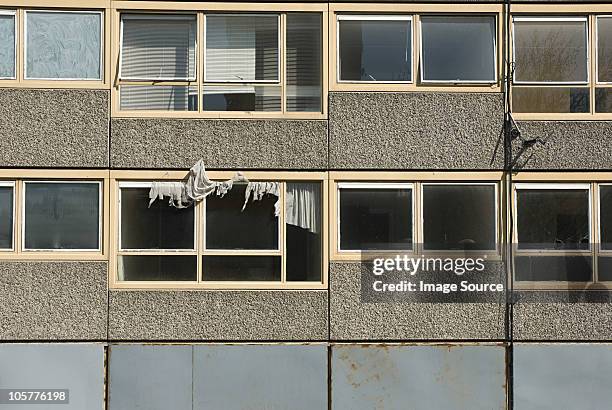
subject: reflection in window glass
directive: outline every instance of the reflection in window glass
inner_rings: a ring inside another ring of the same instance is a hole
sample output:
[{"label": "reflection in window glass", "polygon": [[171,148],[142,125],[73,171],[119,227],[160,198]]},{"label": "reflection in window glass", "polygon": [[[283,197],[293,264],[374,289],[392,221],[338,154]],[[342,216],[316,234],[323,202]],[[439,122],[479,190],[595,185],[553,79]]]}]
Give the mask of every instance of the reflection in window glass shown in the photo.
[{"label": "reflection in window glass", "polygon": [[14,213],[13,209],[14,199],[14,190],[12,186],[0,186],[0,249],[13,249],[13,231]]},{"label": "reflection in window glass", "polygon": [[268,112],[277,112],[281,111],[281,89],[277,86],[234,85],[226,85],[222,86],[204,86],[203,106],[205,111],[245,111]]},{"label": "reflection in window glass", "polygon": [[121,187],[121,249],[136,249],[147,250],[170,249],[195,249],[194,238],[194,222],[195,212],[193,207],[181,209],[170,206],[166,200],[157,200],[149,206],[149,188],[135,188]]},{"label": "reflection in window glass", "polygon": [[321,281],[322,273],[322,249],[321,184],[310,182],[287,182],[286,187],[285,211],[286,219],[286,269],[288,281]]},{"label": "reflection in window glass", "polygon": [[26,78],[51,79],[85,79],[90,80],[102,78],[101,67],[101,56],[102,42],[101,38],[102,14],[95,12],[66,12],[26,11],[26,56]]},{"label": "reflection in window glass", "polygon": [[592,255],[560,256],[537,256],[519,256],[515,257],[515,280],[520,281],[578,281],[582,282],[591,281],[592,277]]},{"label": "reflection in window glass", "polygon": [[281,256],[219,256],[205,255],[202,259],[202,280],[207,281],[281,281]]},{"label": "reflection in window glass", "polygon": [[588,250],[590,245],[589,226],[589,189],[517,189],[517,213],[518,249],[579,250]]},{"label": "reflection in window glass", "polygon": [[339,64],[340,80],[349,81],[393,81],[406,82],[411,81],[412,47],[411,21],[407,19],[401,20],[384,19],[382,16],[380,20],[369,19],[359,20],[339,19]]},{"label": "reflection in window glass", "polygon": [[245,199],[246,184],[236,184],[223,198],[212,194],[206,198],[206,219],[205,223],[206,237],[206,249],[234,249],[257,250],[266,249],[270,250],[279,249],[279,227],[274,206],[278,199],[275,195],[266,194],[260,201],[254,201],[250,198],[246,208],[242,210]]},{"label": "reflection in window glass", "polygon": [[512,90],[512,100],[513,110],[518,113],[586,113],[590,112],[590,92],[589,88],[564,87],[522,87],[514,86]]},{"label": "reflection in window glass", "polygon": [[7,12],[5,15],[1,9],[0,12],[0,78],[15,78],[15,16],[14,12]]},{"label": "reflection in window glass", "polygon": [[612,82],[612,17],[597,17],[597,50],[598,72],[598,82]]},{"label": "reflection in window glass", "polygon": [[495,185],[423,185],[423,218],[424,248],[436,250],[496,250],[496,245],[495,235],[496,229]]},{"label": "reflection in window glass", "polygon": [[64,249],[95,250],[100,248],[99,238],[100,210],[100,183],[77,182],[73,183],[67,182],[58,183],[44,182],[25,182],[24,245],[25,249],[53,250]]},{"label": "reflection in window glass", "polygon": [[595,104],[596,108],[595,111],[598,113],[612,113],[612,88],[596,88]]},{"label": "reflection in window glass", "polygon": [[422,80],[427,81],[474,81],[495,82],[496,50],[496,26],[495,17],[491,16],[435,16],[421,17],[422,43]]},{"label": "reflection in window glass", "polygon": [[600,195],[599,194],[600,229],[600,233],[601,249],[606,250],[612,250],[612,186],[608,185],[599,185]]},{"label": "reflection in window glass", "polygon": [[197,281],[197,256],[175,255],[164,256],[158,255],[124,255],[118,257],[118,279],[121,281]]},{"label": "reflection in window glass", "polygon": [[412,249],[413,240],[412,205],[412,188],[343,188],[339,189],[340,211],[340,250],[407,250]]},{"label": "reflection in window glass", "polygon": [[583,83],[588,81],[587,18],[570,20],[556,19],[550,19],[546,21],[524,18],[516,18],[514,22],[514,43],[515,81],[534,82],[550,82]]}]

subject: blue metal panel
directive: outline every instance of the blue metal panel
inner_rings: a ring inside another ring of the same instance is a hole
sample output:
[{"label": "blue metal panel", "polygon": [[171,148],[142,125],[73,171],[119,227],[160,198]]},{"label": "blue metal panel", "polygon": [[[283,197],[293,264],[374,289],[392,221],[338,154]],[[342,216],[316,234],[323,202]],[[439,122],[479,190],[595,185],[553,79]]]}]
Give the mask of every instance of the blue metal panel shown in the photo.
[{"label": "blue metal panel", "polygon": [[14,405],[0,404],[0,410],[39,410],[49,408],[56,408],[68,410],[104,410],[104,346],[100,344],[81,344],[65,343],[63,344],[0,344],[0,389],[14,389],[19,390],[38,389],[69,389],[69,403],[56,405],[36,404],[20,404]]},{"label": "blue metal panel", "polygon": [[612,345],[604,344],[514,344],[514,397],[516,410],[566,410],[598,410],[612,408],[610,394],[612,390]]},{"label": "blue metal panel", "polygon": [[278,410],[282,409],[293,410],[324,410],[328,409],[327,398],[327,345],[203,345],[194,347],[194,410]]},{"label": "blue metal panel", "polygon": [[504,409],[506,400],[505,381],[505,350],[503,346],[481,345],[449,346],[367,345],[333,345],[332,350],[332,409],[337,410],[407,409],[414,410],[449,410]]},{"label": "blue metal panel", "polygon": [[130,345],[112,345],[109,350],[109,410],[192,410],[192,346]]}]

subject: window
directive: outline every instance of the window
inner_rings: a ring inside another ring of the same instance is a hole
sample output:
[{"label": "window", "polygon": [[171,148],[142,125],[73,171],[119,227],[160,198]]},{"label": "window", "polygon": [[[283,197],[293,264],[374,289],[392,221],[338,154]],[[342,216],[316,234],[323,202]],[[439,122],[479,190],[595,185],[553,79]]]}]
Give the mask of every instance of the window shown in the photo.
[{"label": "window", "polygon": [[321,113],[323,108],[322,91],[323,22],[321,13],[239,13],[145,14],[123,13],[121,17],[121,43],[119,77],[119,109],[123,111],[188,111],[217,116],[221,113],[235,112],[238,116],[256,113]]},{"label": "window", "polygon": [[78,11],[55,11],[29,10],[25,13],[25,79],[59,80],[102,80],[102,55],[103,21],[101,12]]},{"label": "window", "polygon": [[421,16],[421,72],[423,82],[478,83],[493,83],[497,82],[496,67],[496,20],[494,16]]},{"label": "window", "polygon": [[247,184],[238,182],[223,196],[214,193],[194,206],[178,209],[170,206],[166,200],[156,200],[149,206],[150,182],[119,181],[119,203],[117,260],[115,281],[119,285],[132,282],[147,286],[173,286],[172,283],[195,287],[248,287],[255,288],[284,287],[322,287],[325,279],[323,262],[324,231],[322,211],[323,201],[322,181],[299,180],[279,182],[280,195],[265,194],[256,201],[250,194],[247,201]]},{"label": "window", "polygon": [[23,233],[23,250],[56,250],[101,251],[101,182],[63,181],[24,181]]},{"label": "window", "polygon": [[14,10],[0,10],[0,79],[14,79],[16,75],[16,15]]},{"label": "window", "polygon": [[14,234],[13,230],[14,222],[14,207],[15,205],[14,182],[6,182],[2,181],[0,184],[0,251],[7,250],[14,250]]},{"label": "window", "polygon": [[338,80],[352,82],[403,82],[408,83],[412,81],[412,16],[375,16],[339,15],[338,20]]},{"label": "window", "polygon": [[412,184],[401,183],[397,184],[357,183],[340,183],[338,187],[339,209],[339,251],[352,251],[367,250],[386,251],[413,250],[413,189]]},{"label": "window", "polygon": [[596,20],[597,34],[597,81],[598,83],[595,94],[595,113],[612,113],[612,16],[598,16]]},{"label": "window", "polygon": [[442,250],[446,251],[459,250],[495,251],[497,247],[497,229],[496,184],[446,184],[442,183],[428,184],[422,183],[422,196],[423,246],[425,250]]},{"label": "window", "polygon": [[589,184],[548,184],[524,183],[515,185],[516,231],[515,280],[530,282],[563,281],[572,282],[591,282],[593,277],[593,269],[591,247],[591,188]]}]

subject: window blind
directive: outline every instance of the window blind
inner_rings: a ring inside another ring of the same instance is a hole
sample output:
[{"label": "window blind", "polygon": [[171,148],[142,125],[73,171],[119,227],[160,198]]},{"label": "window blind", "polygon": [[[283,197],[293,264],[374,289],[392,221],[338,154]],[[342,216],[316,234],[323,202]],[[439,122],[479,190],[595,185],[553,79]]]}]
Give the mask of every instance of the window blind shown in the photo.
[{"label": "window blind", "polygon": [[123,15],[122,23],[121,78],[137,80],[195,80],[196,72],[196,16],[163,15]]},{"label": "window blind", "polygon": [[279,15],[207,15],[206,22],[205,82],[279,82]]},{"label": "window blind", "polygon": [[171,111],[192,111],[197,110],[197,87],[193,87],[177,85],[153,85],[149,86],[141,85],[122,85],[120,88],[120,106],[121,110],[148,110]]}]

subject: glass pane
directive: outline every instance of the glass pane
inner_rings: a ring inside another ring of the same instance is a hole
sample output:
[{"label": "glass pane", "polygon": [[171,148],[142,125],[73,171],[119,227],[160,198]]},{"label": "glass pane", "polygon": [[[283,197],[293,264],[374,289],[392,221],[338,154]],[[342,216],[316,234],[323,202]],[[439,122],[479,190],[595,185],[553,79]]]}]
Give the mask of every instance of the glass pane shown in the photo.
[{"label": "glass pane", "polygon": [[15,15],[0,15],[0,78],[15,78]]},{"label": "glass pane", "polygon": [[514,112],[525,113],[590,113],[590,94],[588,88],[563,87],[515,87],[512,88],[512,104]]},{"label": "glass pane", "polygon": [[100,195],[100,185],[96,183],[74,182],[76,183],[25,182],[25,249],[73,249],[92,250],[99,249]]},{"label": "glass pane", "polygon": [[423,185],[423,214],[424,248],[436,250],[496,250],[496,226],[495,187],[491,185]]},{"label": "glass pane", "polygon": [[519,249],[580,249],[584,250],[589,249],[589,191],[585,189],[519,189],[517,193],[517,221],[518,227]]},{"label": "glass pane", "polygon": [[206,200],[206,249],[252,249],[256,250],[267,249],[279,249],[279,230],[278,219],[274,214],[275,210],[274,206],[278,198],[273,195],[268,194],[258,201],[249,200],[246,208],[242,210],[245,199],[246,184],[235,185],[224,197],[213,195],[208,196]]},{"label": "glass pane", "polygon": [[167,200],[156,200],[149,208],[149,188],[121,188],[120,208],[121,228],[121,249],[140,249],[144,250],[171,249],[195,249],[194,242],[194,225],[195,211],[193,207],[179,209],[169,205]]},{"label": "glass pane", "polygon": [[531,82],[588,82],[587,25],[586,21],[560,21],[514,21],[514,40],[515,80]]},{"label": "glass pane", "polygon": [[214,82],[278,81],[279,77],[278,67],[279,61],[279,42],[278,15],[207,15],[206,24],[205,81]]},{"label": "glass pane", "polygon": [[477,81],[495,82],[496,28],[496,22],[494,16],[478,16],[456,17],[441,16],[439,17],[421,17],[422,37],[422,52],[423,80],[436,81]]},{"label": "glass pane", "polygon": [[196,32],[196,18],[188,16],[139,15],[135,16],[124,15],[122,19],[123,31],[121,57],[121,79],[146,79],[150,80],[161,79],[195,79],[196,73],[196,54],[195,50]]},{"label": "glass pane", "polygon": [[355,81],[411,81],[412,48],[411,21],[373,20],[358,21],[354,20],[339,20],[339,54],[340,80]]},{"label": "glass pane", "polygon": [[612,257],[608,257],[600,256],[598,259],[598,281],[612,281]]},{"label": "glass pane", "polygon": [[595,109],[597,113],[612,113],[612,88],[596,88],[596,94],[595,101],[596,109]]},{"label": "glass pane", "polygon": [[612,186],[604,185],[600,185],[599,207],[600,217],[600,234],[601,248],[605,250],[612,250]]},{"label": "glass pane", "polygon": [[340,250],[407,250],[412,249],[412,188],[392,188],[376,189],[364,188],[354,189],[340,189]]},{"label": "glass pane", "polygon": [[204,86],[203,106],[205,111],[253,111],[276,112],[281,111],[281,89],[277,86],[232,85],[226,86]]},{"label": "glass pane", "polygon": [[41,12],[27,11],[26,16],[26,27],[27,31],[26,44],[26,78],[54,79],[101,79],[101,14],[97,13],[73,12]]},{"label": "glass pane", "polygon": [[13,249],[13,220],[14,216],[13,205],[14,200],[13,195],[13,187],[0,187],[0,249]]},{"label": "glass pane", "polygon": [[520,256],[515,258],[515,281],[590,281],[592,277],[592,255],[585,256]]},{"label": "glass pane", "polygon": [[197,111],[197,87],[179,86],[158,86],[122,85],[120,88],[120,106],[121,110],[146,110],[169,111]]},{"label": "glass pane", "polygon": [[322,67],[322,18],[320,13],[287,13],[287,35],[286,66],[287,85],[286,89],[287,97],[287,112],[321,112],[321,105],[322,81],[321,77]]},{"label": "glass pane", "polygon": [[598,66],[598,81],[603,82],[612,82],[612,17],[597,17],[597,33],[598,37],[597,44],[598,52],[597,56]]},{"label": "glass pane", "polygon": [[322,257],[321,183],[311,182],[288,182],[286,188],[286,273],[288,281],[321,281]]},{"label": "glass pane", "polygon": [[281,281],[281,256],[207,256],[202,257],[202,280],[207,281]]},{"label": "glass pane", "polygon": [[127,256],[119,256],[118,261],[118,281],[197,281],[197,256],[183,256],[135,255],[129,255]]}]

